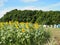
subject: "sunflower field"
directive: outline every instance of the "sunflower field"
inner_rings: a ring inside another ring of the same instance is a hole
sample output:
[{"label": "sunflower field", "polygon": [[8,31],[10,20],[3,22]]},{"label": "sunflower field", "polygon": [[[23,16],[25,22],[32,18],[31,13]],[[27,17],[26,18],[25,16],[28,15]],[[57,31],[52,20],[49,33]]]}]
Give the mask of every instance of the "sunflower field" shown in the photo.
[{"label": "sunflower field", "polygon": [[41,26],[37,24],[39,23],[33,23],[35,24],[31,23],[25,22],[27,23],[21,22],[20,23],[17,21],[14,22],[10,21],[8,22],[0,22],[0,45],[43,45],[49,41],[50,37],[50,36],[49,32],[45,31],[45,29]]}]

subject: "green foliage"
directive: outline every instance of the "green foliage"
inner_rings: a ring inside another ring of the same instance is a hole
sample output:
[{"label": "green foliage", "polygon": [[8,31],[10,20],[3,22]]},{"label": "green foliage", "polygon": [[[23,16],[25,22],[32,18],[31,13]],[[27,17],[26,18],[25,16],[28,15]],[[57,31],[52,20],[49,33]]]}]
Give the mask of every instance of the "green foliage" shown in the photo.
[{"label": "green foliage", "polygon": [[55,24],[60,24],[60,11],[48,11],[36,10],[19,10],[15,9],[11,11],[6,13],[0,20],[0,22],[3,21],[1,22],[13,21],[26,22],[32,22],[33,23],[38,22],[40,24],[48,24],[46,25]]},{"label": "green foliage", "polygon": [[[9,24],[4,22],[4,23],[0,23],[1,24],[1,27],[0,27],[0,45],[43,45],[48,42],[50,38],[50,34],[48,32],[46,32],[44,28],[42,28],[41,26],[39,28],[34,28],[34,24],[31,23],[28,23],[28,26],[30,27],[26,28],[26,23],[18,23],[16,24],[16,22],[15,23],[11,23],[11,22]],[[15,27],[15,25],[18,26],[18,28],[17,27]],[[17,24],[18,24],[18,25]]]}]

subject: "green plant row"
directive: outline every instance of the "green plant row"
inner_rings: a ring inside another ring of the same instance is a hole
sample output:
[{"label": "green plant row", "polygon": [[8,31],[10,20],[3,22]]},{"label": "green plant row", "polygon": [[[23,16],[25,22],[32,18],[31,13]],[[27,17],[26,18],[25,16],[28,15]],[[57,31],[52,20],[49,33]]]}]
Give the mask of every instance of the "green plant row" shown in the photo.
[{"label": "green plant row", "polygon": [[[26,23],[20,23],[16,22],[14,23],[8,22],[10,23],[6,22],[2,23],[1,21],[0,26],[0,45],[43,45],[48,42],[46,41],[49,41],[50,35],[48,31],[47,33],[43,27],[38,25],[39,24]],[[39,27],[36,27],[37,26]]]}]

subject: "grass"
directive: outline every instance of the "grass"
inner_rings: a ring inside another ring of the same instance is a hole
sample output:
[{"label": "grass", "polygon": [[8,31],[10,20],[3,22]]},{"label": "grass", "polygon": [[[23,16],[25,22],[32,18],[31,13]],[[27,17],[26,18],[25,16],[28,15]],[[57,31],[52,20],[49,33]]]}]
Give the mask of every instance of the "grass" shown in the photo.
[{"label": "grass", "polygon": [[50,43],[49,41],[48,44],[45,45],[60,45],[60,28],[45,28],[50,31],[51,35],[52,39],[51,37]]}]

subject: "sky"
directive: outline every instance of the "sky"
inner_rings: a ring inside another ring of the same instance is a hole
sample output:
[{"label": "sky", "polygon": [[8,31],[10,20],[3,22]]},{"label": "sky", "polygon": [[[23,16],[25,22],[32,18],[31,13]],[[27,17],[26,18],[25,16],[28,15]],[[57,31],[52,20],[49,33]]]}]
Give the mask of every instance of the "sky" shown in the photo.
[{"label": "sky", "polygon": [[56,10],[60,11],[60,0],[0,0],[0,18],[5,14],[7,13],[5,12],[8,12],[14,9],[23,10],[40,10],[47,11],[51,10],[56,11]]}]

